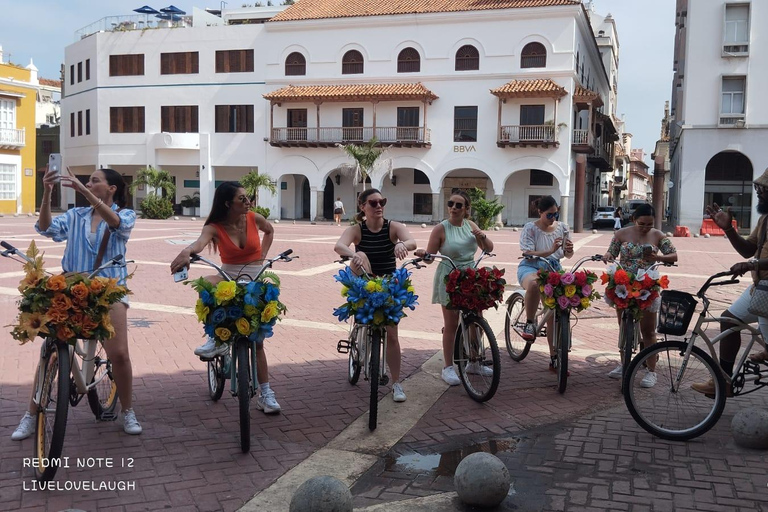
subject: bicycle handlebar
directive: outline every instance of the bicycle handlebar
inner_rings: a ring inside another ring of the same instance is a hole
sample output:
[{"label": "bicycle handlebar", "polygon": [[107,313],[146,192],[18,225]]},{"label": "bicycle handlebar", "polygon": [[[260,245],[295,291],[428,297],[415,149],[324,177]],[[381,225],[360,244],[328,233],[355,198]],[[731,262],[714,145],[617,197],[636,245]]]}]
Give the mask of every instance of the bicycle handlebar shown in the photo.
[{"label": "bicycle handlebar", "polygon": [[[103,270],[104,270],[110,267],[125,267],[127,264],[135,262],[132,260],[124,260],[124,256],[121,254],[112,258],[89,274],[88,277],[90,279],[94,277]],[[6,241],[0,241],[0,246],[7,250],[0,253],[0,256],[7,257],[11,257],[11,255],[19,256],[29,263],[35,263],[30,258]],[[51,273],[46,271],[49,275]],[[86,272],[80,272],[84,274]]]},{"label": "bicycle handlebar", "polygon": [[[600,261],[604,262],[603,256],[598,254],[597,255],[589,256],[583,258],[576,262],[572,268],[571,267],[571,272],[575,272],[581,265],[588,261]],[[550,260],[547,258],[536,255],[526,254],[525,253],[518,259],[527,259],[544,261],[550,268],[551,271],[555,271],[555,270]]]},{"label": "bicycle handlebar", "polygon": [[[251,281],[256,281],[262,274],[265,270],[272,267],[274,262],[281,260],[287,262],[289,262],[300,257],[298,256],[290,256],[293,252],[292,248],[287,250],[270,259],[264,260],[264,262],[261,269],[255,278],[248,276]],[[193,252],[190,256],[190,263],[200,262],[214,268],[226,281],[237,281],[245,275],[239,275],[234,279],[217,264]]]},{"label": "bicycle handlebar", "polygon": [[[426,261],[426,257],[417,257],[408,260],[404,260],[399,268],[401,269],[405,268],[409,265],[413,265],[415,268],[420,269],[426,267],[419,262]],[[335,263],[344,264],[353,258],[349,256],[343,256],[338,260],[334,260]],[[365,269],[361,268],[362,273],[367,279],[371,279],[371,275],[366,272]]]},{"label": "bicycle handlebar", "polygon": [[[453,259],[445,255],[439,254],[433,254],[425,252],[424,256],[422,257],[423,261],[429,262],[435,260],[435,259],[440,260],[448,261],[454,269],[458,268]],[[473,268],[477,268],[480,262],[484,259],[488,257],[493,257],[497,255],[486,251],[482,251],[481,255],[475,260],[473,264]]]}]

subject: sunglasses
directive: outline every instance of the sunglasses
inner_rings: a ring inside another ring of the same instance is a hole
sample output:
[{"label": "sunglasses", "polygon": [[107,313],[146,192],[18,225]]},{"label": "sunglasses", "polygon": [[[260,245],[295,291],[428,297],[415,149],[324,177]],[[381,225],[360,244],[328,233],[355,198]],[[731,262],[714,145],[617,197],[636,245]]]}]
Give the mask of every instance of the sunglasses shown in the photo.
[{"label": "sunglasses", "polygon": [[452,208],[461,209],[464,207],[464,203],[462,202],[455,202],[451,200],[450,199],[447,203],[448,208]]},{"label": "sunglasses", "polygon": [[554,219],[555,220],[559,220],[559,212],[555,212],[553,213],[548,213],[546,214],[546,218],[550,220]]},{"label": "sunglasses", "polygon": [[369,206],[373,208],[381,207],[383,208],[387,203],[387,198],[383,198],[379,200],[370,200],[370,199],[366,201]]}]

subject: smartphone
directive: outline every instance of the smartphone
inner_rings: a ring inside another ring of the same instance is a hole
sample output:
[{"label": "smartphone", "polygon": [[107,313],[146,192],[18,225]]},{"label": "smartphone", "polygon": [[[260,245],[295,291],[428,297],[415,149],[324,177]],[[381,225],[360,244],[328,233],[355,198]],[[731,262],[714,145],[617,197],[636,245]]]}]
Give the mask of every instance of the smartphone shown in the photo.
[{"label": "smartphone", "polygon": [[62,160],[62,155],[59,153],[50,153],[49,158],[48,167],[49,171],[55,171],[59,174],[61,174]]},{"label": "smartphone", "polygon": [[174,282],[178,282],[189,279],[188,278],[188,272],[187,268],[183,268],[183,269],[175,273],[174,274]]}]

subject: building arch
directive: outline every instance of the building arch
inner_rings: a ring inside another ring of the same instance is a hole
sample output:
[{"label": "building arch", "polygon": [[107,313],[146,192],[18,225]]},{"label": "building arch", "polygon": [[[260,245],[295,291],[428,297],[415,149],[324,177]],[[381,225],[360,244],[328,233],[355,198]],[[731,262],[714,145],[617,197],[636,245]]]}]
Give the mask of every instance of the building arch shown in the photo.
[{"label": "building arch", "polygon": [[739,229],[748,231],[752,221],[753,189],[754,169],[751,160],[744,154],[738,151],[726,150],[713,155],[706,164],[704,186],[704,204],[709,205],[716,203],[724,207],[730,208]]}]

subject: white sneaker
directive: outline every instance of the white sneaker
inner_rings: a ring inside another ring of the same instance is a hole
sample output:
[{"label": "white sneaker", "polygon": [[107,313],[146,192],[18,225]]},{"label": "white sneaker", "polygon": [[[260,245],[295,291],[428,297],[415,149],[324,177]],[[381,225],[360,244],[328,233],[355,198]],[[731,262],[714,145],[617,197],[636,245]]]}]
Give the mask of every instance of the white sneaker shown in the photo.
[{"label": "white sneaker", "polygon": [[657,380],[657,376],[655,372],[647,371],[640,383],[639,386],[643,388],[650,388],[656,385]]},{"label": "white sneaker", "polygon": [[261,410],[266,414],[278,413],[282,410],[275,398],[275,393],[270,389],[258,396],[255,404],[257,409]]},{"label": "white sneaker", "polygon": [[124,411],[124,429],[125,433],[132,435],[137,435],[142,433],[142,428],[136,417],[135,413],[133,409],[128,409]]},{"label": "white sneaker", "polygon": [[623,375],[623,365],[619,364],[617,367],[607,374],[609,378],[617,379],[621,379]]},{"label": "white sneaker", "polygon": [[443,369],[441,374],[442,378],[445,382],[451,386],[455,386],[460,384],[461,382],[455,370],[454,366],[450,366]]},{"label": "white sneaker", "polygon": [[392,388],[393,394],[393,400],[396,402],[402,402],[406,401],[406,396],[404,392],[400,383],[394,383]]},{"label": "white sneaker", "polygon": [[223,343],[217,347],[214,338],[209,337],[205,344],[198,347],[194,350],[194,355],[205,358],[212,358],[227,353],[229,348],[227,344]]},{"label": "white sneaker", "polygon": [[28,412],[25,412],[25,414],[22,418],[18,426],[12,434],[11,439],[16,441],[25,439],[32,435],[36,429],[36,424],[35,417]]},{"label": "white sneaker", "polygon": [[467,364],[465,372],[469,374],[477,374],[486,377],[493,377],[493,370],[491,367],[483,365],[482,366],[477,362],[474,362]]}]

